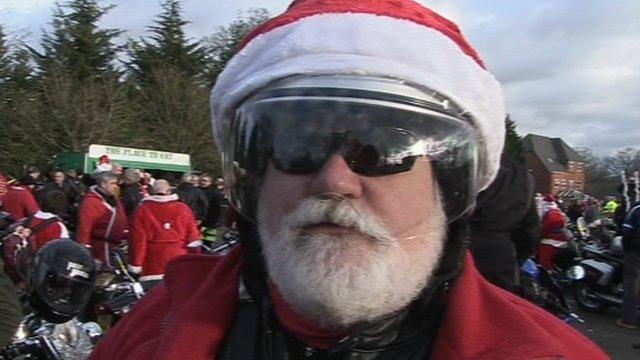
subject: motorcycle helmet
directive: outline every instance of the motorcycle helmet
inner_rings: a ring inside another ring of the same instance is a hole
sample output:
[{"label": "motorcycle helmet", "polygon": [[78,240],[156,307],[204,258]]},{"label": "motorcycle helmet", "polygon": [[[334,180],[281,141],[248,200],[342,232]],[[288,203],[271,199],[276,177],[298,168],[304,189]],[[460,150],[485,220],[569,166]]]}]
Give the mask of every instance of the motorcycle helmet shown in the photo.
[{"label": "motorcycle helmet", "polygon": [[37,252],[30,268],[29,285],[29,304],[36,314],[45,320],[54,323],[62,323],[68,321],[80,313],[89,299],[96,279],[96,268],[90,252],[83,246],[69,239],[58,239],[47,243]]}]

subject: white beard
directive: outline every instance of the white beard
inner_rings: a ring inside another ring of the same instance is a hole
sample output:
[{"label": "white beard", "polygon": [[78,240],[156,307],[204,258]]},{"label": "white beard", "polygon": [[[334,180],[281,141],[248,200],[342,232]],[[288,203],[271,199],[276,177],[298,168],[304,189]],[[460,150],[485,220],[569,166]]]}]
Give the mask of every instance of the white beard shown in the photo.
[{"label": "white beard", "polygon": [[[368,212],[355,208],[346,198],[314,198],[305,199],[294,211],[284,217],[274,235],[266,228],[260,226],[260,236],[269,275],[288,304],[299,314],[326,328],[346,328],[357,323],[371,321],[400,310],[418,297],[427,284],[438,264],[442,253],[446,229],[445,215],[439,202],[435,204],[433,213],[425,216],[425,232],[418,237],[409,239],[395,239],[379,219]],[[352,235],[339,237],[322,233],[304,233],[303,227],[322,223],[332,223],[357,230]],[[420,244],[408,252],[400,246],[402,241],[416,241]],[[267,209],[260,204],[258,212],[259,224],[265,224]]]}]

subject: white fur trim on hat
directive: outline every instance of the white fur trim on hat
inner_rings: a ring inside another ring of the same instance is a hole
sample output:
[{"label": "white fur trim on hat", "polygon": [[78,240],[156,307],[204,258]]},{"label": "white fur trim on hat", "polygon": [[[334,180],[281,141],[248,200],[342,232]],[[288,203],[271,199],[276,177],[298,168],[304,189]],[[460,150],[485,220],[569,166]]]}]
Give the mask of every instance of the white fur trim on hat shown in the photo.
[{"label": "white fur trim on hat", "polygon": [[233,117],[233,111],[248,95],[276,80],[295,75],[343,74],[388,77],[434,89],[445,95],[472,114],[480,136],[482,157],[479,184],[480,189],[486,188],[494,179],[498,171],[505,133],[504,127],[505,111],[501,87],[493,75],[484,69],[472,58],[463,52],[455,42],[438,30],[410,21],[386,16],[357,13],[330,13],[306,17],[255,37],[232,59],[218,78],[211,95],[212,117],[216,142],[220,149],[225,150],[224,139],[228,138],[230,121]]}]

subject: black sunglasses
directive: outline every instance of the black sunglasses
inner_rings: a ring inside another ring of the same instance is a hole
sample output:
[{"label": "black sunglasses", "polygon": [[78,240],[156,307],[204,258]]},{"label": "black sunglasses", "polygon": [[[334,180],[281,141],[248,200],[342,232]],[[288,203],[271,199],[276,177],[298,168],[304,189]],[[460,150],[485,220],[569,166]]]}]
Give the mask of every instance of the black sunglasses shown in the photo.
[{"label": "black sunglasses", "polygon": [[286,173],[297,174],[309,174],[319,171],[324,164],[331,155],[337,154],[343,157],[352,171],[357,174],[365,176],[379,176],[393,174],[408,171],[413,167],[416,157],[420,155],[411,149],[417,142],[417,138],[407,131],[399,128],[389,127],[374,127],[365,129],[359,129],[336,133],[326,133],[309,129],[305,132],[293,134],[289,132],[283,132],[272,137],[271,146],[269,154],[275,168]]}]

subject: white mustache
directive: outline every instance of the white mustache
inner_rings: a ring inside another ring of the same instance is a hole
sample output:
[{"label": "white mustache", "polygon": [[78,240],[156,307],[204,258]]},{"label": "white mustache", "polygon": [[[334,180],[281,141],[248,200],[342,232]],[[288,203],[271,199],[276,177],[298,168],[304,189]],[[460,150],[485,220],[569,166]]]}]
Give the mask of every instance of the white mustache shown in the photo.
[{"label": "white mustache", "polygon": [[340,195],[324,194],[320,196],[316,196],[303,200],[284,220],[283,226],[291,231],[302,232],[306,226],[321,224],[332,224],[353,229],[360,233],[381,243],[390,243],[394,241],[394,237],[383,223],[375,215],[368,211],[362,209],[348,199]]}]

